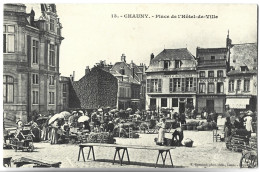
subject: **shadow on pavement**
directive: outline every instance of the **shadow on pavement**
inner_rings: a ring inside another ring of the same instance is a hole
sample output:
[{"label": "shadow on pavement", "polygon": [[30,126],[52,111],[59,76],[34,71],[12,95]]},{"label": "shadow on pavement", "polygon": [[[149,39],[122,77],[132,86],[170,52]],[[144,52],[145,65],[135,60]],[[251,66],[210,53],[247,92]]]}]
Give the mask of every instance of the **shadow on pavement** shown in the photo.
[{"label": "shadow on pavement", "polygon": [[[155,163],[147,163],[132,161],[130,161],[130,164],[128,164],[128,161],[123,161],[122,166],[128,165],[144,166],[149,167],[155,167]],[[174,165],[173,167],[170,165],[168,165],[171,163],[169,162],[168,162],[169,164],[164,165],[166,166],[164,167],[163,166],[163,165],[159,163],[163,163],[159,161],[157,165],[158,168],[187,168],[188,167],[182,166],[176,166]],[[94,161],[101,162],[106,162],[113,163],[113,160],[103,159],[98,159]],[[120,165],[120,161],[118,159],[117,161],[116,159],[115,164]]]}]

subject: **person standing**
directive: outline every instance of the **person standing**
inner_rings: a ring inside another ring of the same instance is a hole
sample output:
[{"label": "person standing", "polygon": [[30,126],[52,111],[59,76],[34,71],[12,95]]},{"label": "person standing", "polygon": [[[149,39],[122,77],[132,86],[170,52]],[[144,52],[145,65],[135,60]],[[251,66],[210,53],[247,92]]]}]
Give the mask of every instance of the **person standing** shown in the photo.
[{"label": "person standing", "polygon": [[252,122],[252,118],[253,112],[249,111],[248,114],[244,119],[244,120],[246,123],[246,130],[250,132],[253,132]]},{"label": "person standing", "polygon": [[159,128],[158,137],[157,144],[159,145],[163,145],[164,143],[165,134],[166,120],[165,118],[162,118],[161,122],[158,124]]},{"label": "person standing", "polygon": [[50,143],[53,144],[57,144],[58,142],[58,132],[57,134],[58,128],[58,120],[57,120],[52,124],[51,125],[51,132]]},{"label": "person standing", "polygon": [[181,123],[182,124],[186,124],[186,117],[184,113],[182,113],[180,117]]}]

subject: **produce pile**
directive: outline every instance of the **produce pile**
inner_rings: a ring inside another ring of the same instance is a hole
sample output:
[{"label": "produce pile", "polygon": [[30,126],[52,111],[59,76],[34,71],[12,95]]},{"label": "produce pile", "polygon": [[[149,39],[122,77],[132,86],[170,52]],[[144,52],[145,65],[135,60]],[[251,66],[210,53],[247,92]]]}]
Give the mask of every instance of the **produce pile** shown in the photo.
[{"label": "produce pile", "polygon": [[113,134],[108,132],[103,132],[97,133],[91,132],[88,137],[87,140],[88,143],[103,143],[114,144],[116,140],[114,138]]},{"label": "produce pile", "polygon": [[249,141],[249,135],[250,133],[245,129],[239,129],[232,131],[231,137],[230,135],[227,139],[226,137],[226,145],[227,149],[231,150],[232,151],[238,152],[242,152],[243,149],[245,149],[245,147],[248,147]]},{"label": "produce pile", "polygon": [[207,131],[215,129],[218,129],[217,124],[216,122],[212,121],[210,122],[199,122],[199,126],[197,128],[198,131]]}]

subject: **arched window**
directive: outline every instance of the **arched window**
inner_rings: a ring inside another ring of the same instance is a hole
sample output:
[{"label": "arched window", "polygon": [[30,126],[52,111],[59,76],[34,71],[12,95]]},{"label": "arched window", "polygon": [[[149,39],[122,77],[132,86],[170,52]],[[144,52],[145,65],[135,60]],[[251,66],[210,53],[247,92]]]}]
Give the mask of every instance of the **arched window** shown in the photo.
[{"label": "arched window", "polygon": [[14,101],[14,78],[12,76],[4,75],[3,78],[3,99],[4,103],[13,103]]}]

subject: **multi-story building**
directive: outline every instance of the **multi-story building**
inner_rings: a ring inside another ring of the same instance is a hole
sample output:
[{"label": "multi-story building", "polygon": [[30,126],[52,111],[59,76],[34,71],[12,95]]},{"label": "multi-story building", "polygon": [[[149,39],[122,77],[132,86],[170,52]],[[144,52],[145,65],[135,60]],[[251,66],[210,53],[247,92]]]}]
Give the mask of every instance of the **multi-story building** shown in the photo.
[{"label": "multi-story building", "polygon": [[216,110],[216,113],[223,113],[225,109],[226,77],[227,70],[228,66],[228,48],[226,47],[224,48],[197,48],[197,60],[198,62],[197,67],[198,79],[197,102],[198,111],[199,113],[203,110],[212,111]]},{"label": "multi-story building", "polygon": [[146,109],[161,111],[163,108],[167,108],[179,113],[184,113],[186,108],[188,104],[196,106],[197,73],[196,72],[196,62],[195,57],[185,48],[180,49],[165,49],[155,57],[152,53],[151,56],[150,65],[146,71],[147,84],[146,103]]},{"label": "multi-story building", "polygon": [[242,110],[249,110],[256,111],[257,109],[257,52],[257,43],[245,43],[243,44],[232,44],[230,51],[230,70],[227,74],[227,81],[226,98],[226,105],[230,108],[234,109],[238,112]]},{"label": "multi-story building", "polygon": [[61,106],[59,102],[59,59],[60,44],[63,39],[61,32],[62,27],[57,14],[55,4],[41,4],[42,16],[37,20],[34,19],[36,13],[32,10],[28,15],[26,12],[26,6],[22,4],[4,4],[3,39],[3,105],[4,117],[11,119],[14,121],[19,118],[26,122],[30,119],[33,113],[38,113],[45,114],[51,111],[55,112],[60,110]]},{"label": "multi-story building", "polygon": [[120,62],[116,62],[111,68],[110,71],[114,76],[118,78],[119,83],[118,100],[118,108],[121,109],[126,109],[130,107],[134,110],[140,109],[144,109],[143,105],[145,104],[144,93],[145,89],[142,89],[144,84],[145,74],[144,70],[146,69],[145,65],[138,66],[132,61],[130,64],[126,63],[126,55],[122,54]]},{"label": "multi-story building", "polygon": [[61,107],[59,108],[63,111],[68,111],[69,107],[69,91],[70,81],[70,77],[68,77],[60,76],[59,84],[60,88],[59,87],[60,93],[59,91],[60,95],[60,101]]}]

